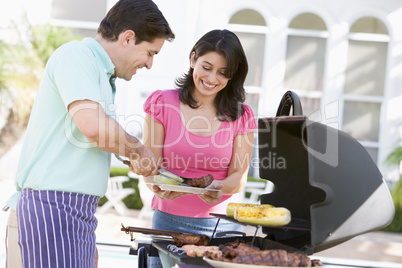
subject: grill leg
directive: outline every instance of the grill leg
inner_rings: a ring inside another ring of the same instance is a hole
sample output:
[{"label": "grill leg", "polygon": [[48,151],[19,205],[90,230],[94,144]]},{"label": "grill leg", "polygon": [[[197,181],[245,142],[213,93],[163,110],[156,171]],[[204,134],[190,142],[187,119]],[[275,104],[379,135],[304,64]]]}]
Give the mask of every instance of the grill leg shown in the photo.
[{"label": "grill leg", "polygon": [[148,254],[147,249],[144,247],[140,247],[138,250],[137,254],[138,256],[138,268],[147,268],[147,264]]}]

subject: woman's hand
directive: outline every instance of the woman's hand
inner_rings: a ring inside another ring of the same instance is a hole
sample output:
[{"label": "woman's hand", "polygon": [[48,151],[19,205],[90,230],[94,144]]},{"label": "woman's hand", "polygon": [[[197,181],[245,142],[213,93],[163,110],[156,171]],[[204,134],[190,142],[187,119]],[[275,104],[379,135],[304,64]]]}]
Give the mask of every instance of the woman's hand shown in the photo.
[{"label": "woman's hand", "polygon": [[198,195],[204,202],[208,204],[212,204],[216,203],[220,201],[223,195],[222,191],[221,190],[223,186],[223,185],[218,182],[220,181],[214,181],[205,189],[209,189],[220,190],[218,191],[206,191],[206,192],[202,194],[198,194]]},{"label": "woman's hand", "polygon": [[170,191],[161,190],[158,186],[154,185],[152,187],[153,194],[162,199],[168,199],[172,200],[182,196],[189,195],[193,194],[191,193],[186,193],[182,192]]}]

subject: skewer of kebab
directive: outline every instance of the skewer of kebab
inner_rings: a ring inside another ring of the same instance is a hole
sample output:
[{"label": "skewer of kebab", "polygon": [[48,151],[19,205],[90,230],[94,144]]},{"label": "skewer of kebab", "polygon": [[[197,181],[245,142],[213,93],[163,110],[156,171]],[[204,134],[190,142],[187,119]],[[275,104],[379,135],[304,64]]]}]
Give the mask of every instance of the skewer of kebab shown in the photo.
[{"label": "skewer of kebab", "polygon": [[188,244],[204,246],[208,245],[210,239],[208,236],[199,234],[193,234],[162,230],[145,228],[135,227],[129,227],[131,226],[126,227],[121,223],[122,228],[120,230],[131,236],[131,241],[134,241],[133,234],[134,232],[146,234],[153,234],[158,235],[171,236],[175,245],[180,247],[184,245],[188,245]]}]

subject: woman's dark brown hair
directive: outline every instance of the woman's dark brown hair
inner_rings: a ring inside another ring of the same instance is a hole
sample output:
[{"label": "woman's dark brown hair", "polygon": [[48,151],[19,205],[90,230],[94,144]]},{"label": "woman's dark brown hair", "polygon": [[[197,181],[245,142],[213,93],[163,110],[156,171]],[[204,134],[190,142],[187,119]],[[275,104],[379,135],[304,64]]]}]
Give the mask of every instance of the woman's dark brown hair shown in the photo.
[{"label": "woman's dark brown hair", "polygon": [[169,41],[172,41],[175,37],[167,21],[155,3],[151,0],[120,0],[110,9],[106,16],[101,22],[97,32],[105,39],[113,42],[118,39],[119,34],[127,30],[132,30],[135,32],[136,40],[136,44],[137,44],[143,41],[152,42],[156,38],[164,38]]},{"label": "woman's dark brown hair", "polygon": [[[232,121],[242,116],[244,112],[242,103],[245,101],[245,93],[244,84],[248,71],[248,63],[242,46],[237,36],[232,32],[228,30],[213,30],[202,36],[192,49],[190,55],[195,52],[194,60],[210,52],[216,52],[225,57],[227,64],[225,73],[225,77],[230,79],[225,88],[218,92],[214,102],[219,120],[223,121],[225,120]],[[181,102],[188,105],[192,108],[198,108],[197,101],[193,99],[192,94],[195,87],[193,79],[193,68],[190,67],[189,71],[181,77],[176,79],[176,84],[179,88],[179,97]]]}]

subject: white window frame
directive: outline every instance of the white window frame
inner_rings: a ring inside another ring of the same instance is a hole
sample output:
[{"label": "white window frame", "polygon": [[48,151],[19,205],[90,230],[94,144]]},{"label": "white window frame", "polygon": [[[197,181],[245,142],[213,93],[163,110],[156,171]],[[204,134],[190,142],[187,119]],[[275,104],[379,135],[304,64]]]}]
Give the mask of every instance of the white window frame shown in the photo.
[{"label": "white window frame", "polygon": [[[300,29],[288,28],[287,31],[287,36],[300,37],[312,37],[326,39],[326,55],[328,52],[328,42],[329,34],[328,30],[320,30]],[[320,101],[320,106],[322,106],[321,102],[324,94],[325,85],[323,85],[322,91],[307,91],[296,89],[288,89],[286,90],[291,90],[295,92],[300,98],[319,99]],[[325,74],[326,70],[324,70],[323,78],[325,78]],[[300,15],[305,14],[306,12],[302,13],[298,14]],[[319,15],[314,14],[317,16]]]},{"label": "white window frame", "polygon": [[[373,103],[380,104],[381,107],[380,112],[380,119],[381,121],[383,110],[383,106],[386,99],[385,96],[386,84],[387,78],[385,77],[384,86],[383,84],[384,90],[383,96],[373,96],[367,95],[349,94],[344,92],[344,86],[343,88],[341,106],[340,108],[341,122],[340,126],[343,126],[344,112],[344,108],[345,102],[349,101],[365,103]],[[387,43],[389,45],[390,39],[389,35],[384,34],[364,33],[359,33],[349,32],[348,37],[348,48],[349,46],[349,41],[376,42],[380,42]],[[377,165],[381,165],[380,158],[382,127],[380,122],[378,141],[377,142],[369,141],[358,141],[366,148],[377,149],[377,160],[376,158]],[[387,70],[385,70],[385,76],[387,75]],[[389,46],[388,47],[387,53],[389,53]],[[346,69],[345,71],[345,78],[346,76]],[[387,58],[388,61],[388,55]]]},{"label": "white window frame", "polygon": [[[268,38],[270,31],[269,26],[254,25],[232,24],[227,25],[228,30],[235,32],[245,33],[250,34],[265,34],[264,58],[262,62],[262,73],[264,73],[266,68],[266,60],[268,49]],[[259,97],[258,109],[257,113],[260,114],[262,109],[261,101],[262,103],[263,99],[261,97],[263,93],[263,89],[265,84],[264,81],[264,76],[262,76],[261,81],[261,86],[245,86],[246,94],[259,94],[260,98]],[[235,14],[244,9],[239,9]],[[257,12],[262,14],[256,10],[253,11]]]},{"label": "white window frame", "polygon": [[[262,62],[262,73],[264,73],[266,69],[268,53],[268,40],[270,32],[270,29],[266,21],[267,25],[263,26],[259,25],[253,25],[233,24],[227,23],[227,29],[233,32],[245,33],[250,34],[265,34],[264,58]],[[264,92],[264,88],[266,83],[264,74],[261,78],[261,86],[245,86],[245,90],[247,94],[259,94],[258,109],[257,114],[254,115],[258,118],[259,114],[262,114],[263,108],[262,101],[263,103],[264,98],[262,98]],[[259,178],[259,169],[255,167],[252,171],[253,176]],[[258,137],[258,133],[256,130],[254,133],[254,140],[257,141]],[[234,14],[240,11],[245,9],[240,9],[233,13]],[[258,156],[258,151],[259,150],[255,151],[256,156]],[[259,11],[255,10],[253,11],[257,12],[262,15]],[[251,165],[255,165],[252,162]]]}]

